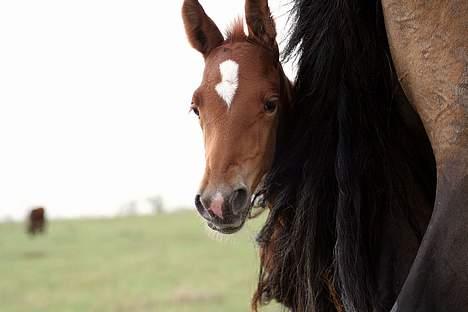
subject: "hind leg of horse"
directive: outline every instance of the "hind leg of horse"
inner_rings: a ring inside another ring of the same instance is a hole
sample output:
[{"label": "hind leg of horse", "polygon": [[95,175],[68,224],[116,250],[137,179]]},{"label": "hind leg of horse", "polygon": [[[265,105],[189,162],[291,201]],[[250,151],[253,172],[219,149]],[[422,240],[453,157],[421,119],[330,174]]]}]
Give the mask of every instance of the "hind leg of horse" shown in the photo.
[{"label": "hind leg of horse", "polygon": [[468,234],[468,98],[467,86],[468,80],[468,29],[465,24],[468,17],[468,2],[451,0],[427,1],[382,0],[384,14],[388,38],[393,60],[404,91],[422,119],[433,148],[437,166],[437,186],[435,206],[429,225],[405,283],[393,308],[394,312],[468,311],[468,245],[466,241]]},{"label": "hind leg of horse", "polygon": [[391,312],[413,312],[422,311],[426,312],[437,311],[468,311],[468,245],[466,241],[468,234],[467,224],[468,220],[468,180],[466,176],[460,183],[452,184],[449,177],[439,175],[439,186],[436,199],[436,205],[430,224],[405,283]]}]

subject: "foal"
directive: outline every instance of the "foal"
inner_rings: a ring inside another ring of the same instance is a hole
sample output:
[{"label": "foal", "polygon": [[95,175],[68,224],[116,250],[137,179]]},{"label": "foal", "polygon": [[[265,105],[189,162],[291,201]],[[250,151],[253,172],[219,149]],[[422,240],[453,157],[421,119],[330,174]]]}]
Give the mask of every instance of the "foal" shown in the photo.
[{"label": "foal", "polygon": [[198,211],[212,229],[227,234],[236,232],[244,225],[251,208],[251,199],[272,164],[280,115],[288,109],[292,87],[284,72],[279,60],[279,50],[276,41],[276,30],[268,5],[265,1],[246,1],[245,12],[249,35],[244,33],[242,20],[238,19],[224,38],[216,25],[206,14],[197,0],[184,0],[182,14],[186,32],[191,45],[203,55],[205,62],[202,84],[195,90],[190,108],[199,118],[204,137],[206,164],[205,172],[195,202]]}]

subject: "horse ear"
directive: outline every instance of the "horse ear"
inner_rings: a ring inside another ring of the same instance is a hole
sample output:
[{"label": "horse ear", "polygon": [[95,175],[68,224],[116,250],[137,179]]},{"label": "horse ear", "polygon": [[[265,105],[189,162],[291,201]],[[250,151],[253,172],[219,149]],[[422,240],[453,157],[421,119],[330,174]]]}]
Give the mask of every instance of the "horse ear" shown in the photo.
[{"label": "horse ear", "polygon": [[246,22],[249,32],[249,37],[253,38],[258,42],[268,47],[277,48],[276,39],[276,34],[275,23],[272,17],[268,4],[268,0],[246,0],[245,7]]},{"label": "horse ear", "polygon": [[202,53],[205,58],[206,58],[211,50],[221,45],[224,40],[223,36],[216,25],[211,18],[207,16],[203,8],[197,0],[185,0],[182,9],[182,15],[186,33],[190,43],[195,49]]}]

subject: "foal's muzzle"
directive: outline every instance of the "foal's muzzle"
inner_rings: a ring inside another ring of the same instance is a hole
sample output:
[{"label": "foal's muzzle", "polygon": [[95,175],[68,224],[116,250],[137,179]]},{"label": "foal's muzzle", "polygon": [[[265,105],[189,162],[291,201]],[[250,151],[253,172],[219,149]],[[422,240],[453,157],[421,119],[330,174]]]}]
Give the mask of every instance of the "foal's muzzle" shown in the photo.
[{"label": "foal's muzzle", "polygon": [[227,234],[236,232],[241,228],[249,212],[250,195],[246,187],[242,186],[231,190],[222,190],[210,191],[206,190],[195,196],[195,206],[202,217],[208,221],[208,225],[215,230]]}]

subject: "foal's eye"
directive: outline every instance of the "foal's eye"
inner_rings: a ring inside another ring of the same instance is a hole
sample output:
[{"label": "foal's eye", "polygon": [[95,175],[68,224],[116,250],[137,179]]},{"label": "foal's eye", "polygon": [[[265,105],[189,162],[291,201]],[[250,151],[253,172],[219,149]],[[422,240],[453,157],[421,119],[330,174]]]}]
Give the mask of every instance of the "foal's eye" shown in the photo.
[{"label": "foal's eye", "polygon": [[270,113],[270,114],[276,111],[278,104],[278,100],[277,98],[273,98],[268,100],[264,103],[264,110],[266,113]]}]

